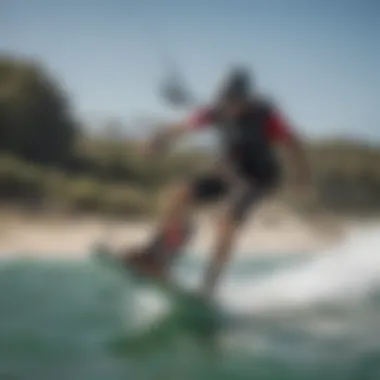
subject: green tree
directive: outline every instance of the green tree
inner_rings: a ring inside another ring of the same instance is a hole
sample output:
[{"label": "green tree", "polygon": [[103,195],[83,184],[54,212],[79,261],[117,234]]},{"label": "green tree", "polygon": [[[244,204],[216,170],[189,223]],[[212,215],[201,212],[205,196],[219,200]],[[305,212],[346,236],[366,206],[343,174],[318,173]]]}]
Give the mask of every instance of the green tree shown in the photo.
[{"label": "green tree", "polygon": [[64,164],[70,156],[77,133],[77,125],[71,114],[66,97],[61,88],[50,77],[44,67],[35,62],[8,56],[0,56],[0,149],[17,155],[33,162],[45,164]]}]

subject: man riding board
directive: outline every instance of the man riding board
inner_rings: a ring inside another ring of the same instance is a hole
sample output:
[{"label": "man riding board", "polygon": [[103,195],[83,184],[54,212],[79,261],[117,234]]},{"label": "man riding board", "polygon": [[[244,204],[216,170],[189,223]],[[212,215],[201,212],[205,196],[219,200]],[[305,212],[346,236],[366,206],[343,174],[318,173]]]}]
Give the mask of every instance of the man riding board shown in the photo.
[{"label": "man riding board", "polygon": [[217,225],[217,234],[210,264],[205,276],[202,293],[206,297],[211,296],[218,282],[224,266],[228,263],[237,233],[251,211],[258,203],[278,189],[282,179],[281,167],[274,150],[275,143],[283,143],[292,155],[294,164],[297,170],[297,185],[305,186],[309,180],[309,170],[300,142],[293,130],[274,106],[263,99],[252,91],[249,74],[245,70],[237,69],[231,73],[219,94],[217,101],[212,106],[199,109],[183,122],[163,129],[152,139],[148,146],[150,153],[157,153],[165,149],[176,140],[188,133],[199,131],[207,127],[215,128],[222,141],[223,156],[219,166],[207,174],[186,180],[175,187],[171,195],[170,204],[153,239],[148,245],[135,250],[125,257],[126,264],[134,267],[144,273],[168,278],[171,261],[181,252],[182,248],[189,236],[189,215],[195,203],[202,201],[210,201],[225,197],[226,208],[221,218],[215,221]]}]

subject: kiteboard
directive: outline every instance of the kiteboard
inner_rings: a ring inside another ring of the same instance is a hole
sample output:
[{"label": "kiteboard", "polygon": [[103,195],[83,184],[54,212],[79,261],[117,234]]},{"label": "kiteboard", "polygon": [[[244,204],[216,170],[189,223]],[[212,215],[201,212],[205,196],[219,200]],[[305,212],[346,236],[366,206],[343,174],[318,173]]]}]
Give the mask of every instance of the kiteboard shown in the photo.
[{"label": "kiteboard", "polygon": [[173,310],[171,318],[178,325],[182,328],[203,334],[214,333],[220,327],[222,319],[222,314],[219,308],[196,293],[172,282],[166,281],[156,276],[152,275],[148,272],[144,272],[140,270],[134,265],[130,265],[131,261],[124,259],[114,252],[104,246],[95,248],[92,254],[92,258],[98,262],[122,271],[138,286],[150,287],[154,290],[160,292],[169,299],[173,306]]}]

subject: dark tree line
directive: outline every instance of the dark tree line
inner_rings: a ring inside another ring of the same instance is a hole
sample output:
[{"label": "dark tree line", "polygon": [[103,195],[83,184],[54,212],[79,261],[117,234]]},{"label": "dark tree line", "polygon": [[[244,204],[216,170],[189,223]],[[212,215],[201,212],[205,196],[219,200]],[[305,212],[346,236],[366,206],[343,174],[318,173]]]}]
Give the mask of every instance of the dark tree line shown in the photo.
[{"label": "dark tree line", "polygon": [[10,152],[24,159],[35,163],[60,165],[64,164],[70,159],[79,130],[78,125],[71,114],[68,99],[55,80],[49,76],[44,68],[38,63],[13,57],[0,57],[0,151]]}]

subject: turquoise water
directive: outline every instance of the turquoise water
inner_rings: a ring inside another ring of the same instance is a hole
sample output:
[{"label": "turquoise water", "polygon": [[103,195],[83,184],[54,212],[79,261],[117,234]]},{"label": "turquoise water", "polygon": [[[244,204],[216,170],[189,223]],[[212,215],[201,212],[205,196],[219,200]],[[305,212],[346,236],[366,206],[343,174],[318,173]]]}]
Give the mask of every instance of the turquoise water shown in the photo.
[{"label": "turquoise water", "polygon": [[[230,270],[219,297],[220,319],[207,321],[191,314],[191,307],[187,309],[166,295],[148,287],[139,287],[119,270],[90,259],[83,262],[30,261],[2,262],[0,269],[0,380],[89,379],[208,379],[215,375],[221,379],[380,379],[380,294],[376,288],[380,270],[374,273],[376,255],[344,254],[340,253],[334,257],[306,257],[299,259],[288,257],[237,262]],[[201,274],[201,263],[186,261],[178,268],[179,278],[187,278],[187,284],[195,283]],[[360,281],[350,282],[352,265],[360,275]],[[367,265],[358,266],[355,260],[360,257]]]}]

